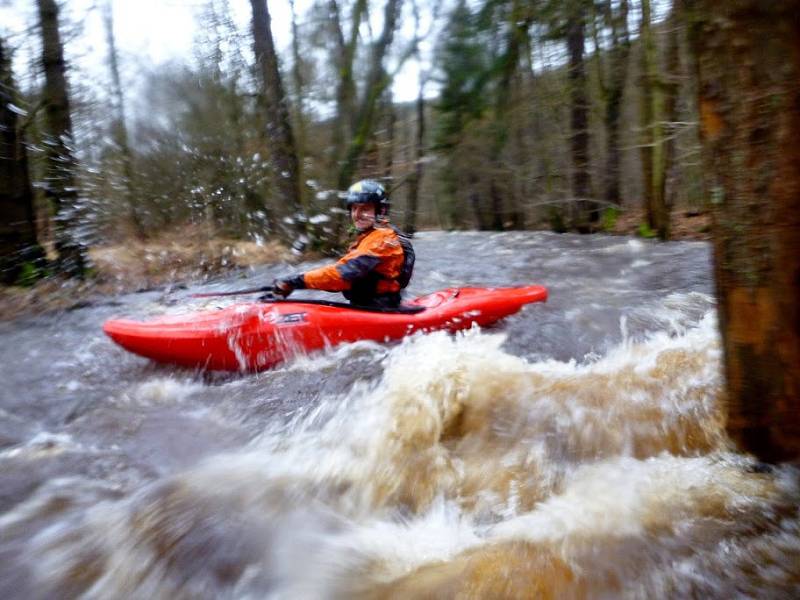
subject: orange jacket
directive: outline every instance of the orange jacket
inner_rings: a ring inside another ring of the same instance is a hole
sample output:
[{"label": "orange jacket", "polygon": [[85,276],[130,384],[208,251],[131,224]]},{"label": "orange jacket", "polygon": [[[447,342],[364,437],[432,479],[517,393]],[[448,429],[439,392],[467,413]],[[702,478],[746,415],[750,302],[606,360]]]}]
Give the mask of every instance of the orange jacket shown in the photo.
[{"label": "orange jacket", "polygon": [[381,294],[400,292],[401,286],[397,279],[402,270],[404,262],[404,252],[398,234],[390,227],[375,227],[361,234],[349,248],[347,253],[334,264],[309,271],[302,276],[306,288],[335,292],[350,290],[355,283],[369,276],[377,277],[375,292]]}]

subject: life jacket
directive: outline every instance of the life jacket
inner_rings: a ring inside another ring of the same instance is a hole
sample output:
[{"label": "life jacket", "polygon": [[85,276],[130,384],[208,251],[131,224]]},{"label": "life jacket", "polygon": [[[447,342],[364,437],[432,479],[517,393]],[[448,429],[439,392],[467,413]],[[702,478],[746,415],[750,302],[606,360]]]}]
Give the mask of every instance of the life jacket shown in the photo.
[{"label": "life jacket", "polygon": [[[362,234],[350,247],[347,253],[334,264],[321,267],[305,273],[303,277],[304,287],[332,291],[341,291],[352,303],[362,305],[371,305],[384,301],[396,306],[400,301],[400,291],[408,285],[412,275],[415,261],[415,254],[409,238],[396,228],[388,224],[383,224]],[[387,260],[390,255],[395,256],[391,263],[381,262]]]},{"label": "life jacket", "polygon": [[415,253],[409,236],[394,226],[388,225],[398,236],[401,245],[403,249],[404,257],[403,265],[400,273],[396,279],[400,285],[401,289],[405,289],[409,284],[412,277],[415,263]]}]

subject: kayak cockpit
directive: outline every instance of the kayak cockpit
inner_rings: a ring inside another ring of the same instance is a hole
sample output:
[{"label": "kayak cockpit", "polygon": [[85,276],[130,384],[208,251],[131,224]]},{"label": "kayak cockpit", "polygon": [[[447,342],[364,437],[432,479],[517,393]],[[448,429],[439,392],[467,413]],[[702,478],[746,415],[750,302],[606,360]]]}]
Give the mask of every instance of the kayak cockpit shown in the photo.
[{"label": "kayak cockpit", "polygon": [[401,305],[395,308],[370,307],[354,305],[347,303],[323,300],[303,299],[295,298],[290,300],[277,298],[261,301],[265,304],[277,304],[290,303],[294,305],[304,304],[308,305],[325,306],[356,311],[362,311],[386,314],[416,314],[422,312],[428,308],[427,306],[417,305]]}]

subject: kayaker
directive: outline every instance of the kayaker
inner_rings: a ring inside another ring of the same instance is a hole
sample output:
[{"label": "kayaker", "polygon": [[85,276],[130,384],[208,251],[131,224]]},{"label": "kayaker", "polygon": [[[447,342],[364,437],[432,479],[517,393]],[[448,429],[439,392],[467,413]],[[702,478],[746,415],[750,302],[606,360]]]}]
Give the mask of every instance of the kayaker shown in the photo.
[{"label": "kayaker", "polygon": [[409,238],[389,223],[388,214],[390,203],[383,186],[372,180],[362,180],[352,185],[348,190],[346,202],[353,224],[358,232],[358,237],[345,254],[336,263],[293,276],[276,279],[273,284],[276,294],[286,297],[295,289],[314,289],[332,292],[342,292],[352,305],[383,308],[397,308],[401,299],[400,291],[407,286],[412,274],[415,257]]}]

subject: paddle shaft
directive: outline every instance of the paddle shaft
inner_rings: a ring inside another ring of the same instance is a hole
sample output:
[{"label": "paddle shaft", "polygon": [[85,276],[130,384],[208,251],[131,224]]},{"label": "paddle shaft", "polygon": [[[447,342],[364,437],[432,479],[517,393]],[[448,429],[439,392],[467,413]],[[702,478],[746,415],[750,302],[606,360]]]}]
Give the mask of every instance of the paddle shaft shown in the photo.
[{"label": "paddle shaft", "polygon": [[243,295],[257,293],[265,293],[274,292],[275,288],[272,286],[263,286],[261,287],[244,289],[226,292],[219,292],[199,293],[191,294],[190,297],[195,298],[222,297],[227,296]]}]

